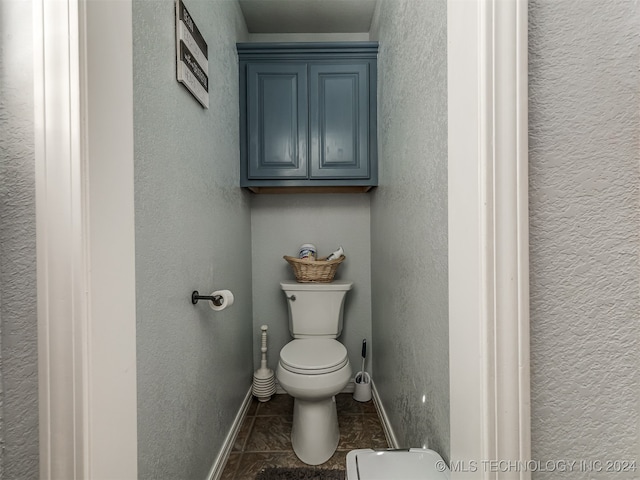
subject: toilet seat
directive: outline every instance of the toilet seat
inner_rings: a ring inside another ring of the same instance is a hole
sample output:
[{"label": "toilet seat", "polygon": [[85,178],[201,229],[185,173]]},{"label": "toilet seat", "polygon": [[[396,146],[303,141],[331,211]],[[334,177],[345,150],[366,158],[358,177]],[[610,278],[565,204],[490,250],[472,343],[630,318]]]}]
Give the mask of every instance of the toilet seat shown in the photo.
[{"label": "toilet seat", "polygon": [[280,363],[282,367],[291,372],[307,375],[317,375],[331,373],[336,371],[342,368],[349,363],[346,347],[336,340],[327,338],[307,338],[305,339],[297,339],[290,342],[283,347],[280,353]]}]

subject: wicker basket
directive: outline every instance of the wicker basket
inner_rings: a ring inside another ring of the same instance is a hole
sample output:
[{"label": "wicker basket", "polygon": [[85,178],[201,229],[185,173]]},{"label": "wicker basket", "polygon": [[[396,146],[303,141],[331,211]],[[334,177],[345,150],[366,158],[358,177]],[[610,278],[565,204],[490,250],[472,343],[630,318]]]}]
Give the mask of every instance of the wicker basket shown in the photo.
[{"label": "wicker basket", "polygon": [[299,258],[288,256],[283,257],[292,267],[297,281],[301,283],[313,282],[324,283],[328,283],[332,282],[335,276],[338,266],[347,258],[343,255],[336,259],[328,261],[324,258],[316,260],[299,259]]}]

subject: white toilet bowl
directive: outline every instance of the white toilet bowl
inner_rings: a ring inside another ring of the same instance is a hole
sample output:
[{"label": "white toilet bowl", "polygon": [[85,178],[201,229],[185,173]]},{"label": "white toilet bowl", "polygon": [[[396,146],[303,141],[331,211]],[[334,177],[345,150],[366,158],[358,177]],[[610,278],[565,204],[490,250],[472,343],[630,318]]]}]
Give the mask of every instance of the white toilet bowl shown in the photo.
[{"label": "white toilet bowl", "polygon": [[293,450],[302,461],[310,465],[318,465],[327,461],[335,452],[340,438],[335,400],[335,395],[341,391],[350,380],[352,372],[345,347],[336,340],[327,338],[306,338],[293,340],[282,348],[276,374],[278,381],[282,388],[294,398],[294,410],[291,437]]}]

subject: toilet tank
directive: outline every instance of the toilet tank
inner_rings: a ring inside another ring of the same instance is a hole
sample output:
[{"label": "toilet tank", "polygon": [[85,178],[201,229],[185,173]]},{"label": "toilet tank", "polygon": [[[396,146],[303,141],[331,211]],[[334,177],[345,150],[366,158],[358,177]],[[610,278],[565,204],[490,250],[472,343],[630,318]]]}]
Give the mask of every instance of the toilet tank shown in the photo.
[{"label": "toilet tank", "polygon": [[343,310],[346,293],[352,288],[352,282],[342,281],[336,281],[329,283],[313,283],[281,282],[281,287],[287,298],[289,314],[289,329],[293,338],[317,337],[336,338],[341,334],[343,324]]}]

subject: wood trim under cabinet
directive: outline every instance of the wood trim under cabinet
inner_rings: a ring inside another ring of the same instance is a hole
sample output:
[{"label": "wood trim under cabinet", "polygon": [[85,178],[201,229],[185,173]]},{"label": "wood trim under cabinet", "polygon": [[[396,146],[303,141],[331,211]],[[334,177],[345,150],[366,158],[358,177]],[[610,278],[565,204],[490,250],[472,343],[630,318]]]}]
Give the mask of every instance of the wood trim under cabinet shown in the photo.
[{"label": "wood trim under cabinet", "polygon": [[247,187],[252,193],[259,194],[295,194],[304,193],[308,194],[319,193],[364,193],[369,192],[374,186],[317,186],[279,187],[259,187],[253,186],[251,187]]}]

